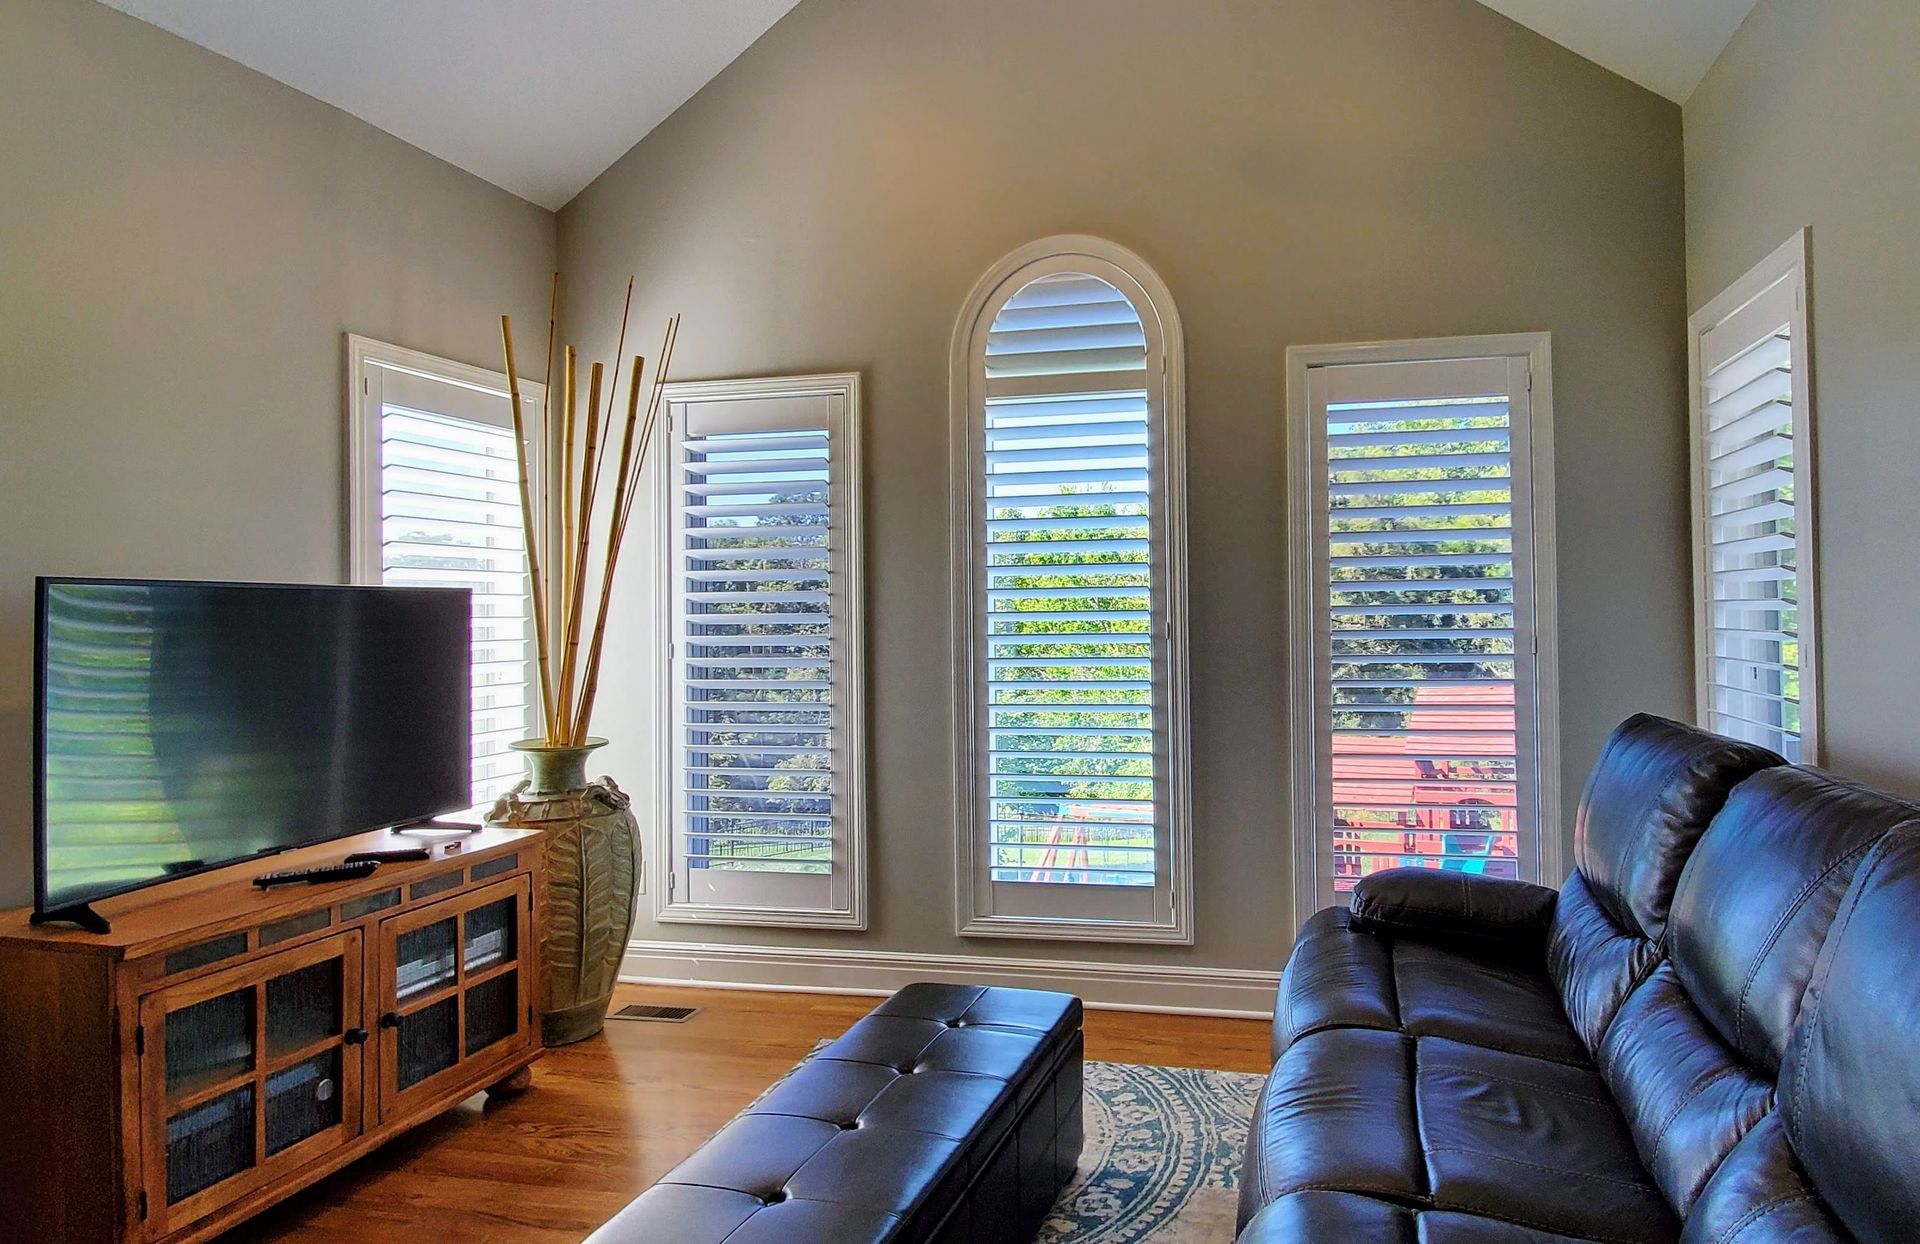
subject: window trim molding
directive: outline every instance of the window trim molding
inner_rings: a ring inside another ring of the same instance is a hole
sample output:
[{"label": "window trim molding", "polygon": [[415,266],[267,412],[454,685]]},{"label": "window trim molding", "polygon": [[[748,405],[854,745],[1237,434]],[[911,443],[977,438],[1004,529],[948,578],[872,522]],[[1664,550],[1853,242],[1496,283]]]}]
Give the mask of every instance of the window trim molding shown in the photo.
[{"label": "window trim molding", "polygon": [[847,536],[848,595],[845,634],[850,705],[845,724],[848,780],[847,826],[848,908],[837,911],[681,902],[670,884],[652,884],[652,916],[658,923],[860,931],[868,929],[868,769],[865,625],[864,525],[861,378],[858,372],[667,383],[662,391],[662,410],[649,453],[651,523],[656,541],[654,619],[656,652],[654,824],[648,836],[664,877],[673,872],[674,685],[670,647],[675,633],[673,603],[672,439],[671,408],[675,402],[726,397],[841,396],[846,402],[847,507],[855,517]]},{"label": "window trim molding", "polygon": [[[949,396],[951,547],[949,590],[952,619],[955,884],[955,928],[960,936],[1072,941],[1192,945],[1195,940],[1188,605],[1184,333],[1171,292],[1150,264],[1127,247],[1091,235],[1061,234],[1035,240],[1005,255],[977,281],[963,303],[949,347]],[[1170,919],[1163,923],[1122,923],[1089,919],[998,916],[986,913],[975,879],[979,861],[977,784],[982,761],[974,747],[975,645],[979,637],[974,617],[975,411],[985,402],[984,340],[990,325],[982,317],[1015,277],[1037,263],[1076,257],[1119,270],[1144,293],[1147,305],[1134,308],[1142,317],[1155,316],[1161,338],[1165,513],[1167,562],[1164,593],[1169,634],[1167,708],[1170,738],[1168,783]]]},{"label": "window trim molding", "polygon": [[1315,812],[1313,722],[1316,618],[1314,585],[1308,571],[1315,563],[1309,370],[1322,366],[1504,357],[1527,359],[1530,380],[1529,433],[1534,555],[1535,683],[1538,754],[1538,851],[1542,884],[1557,886],[1565,871],[1561,762],[1551,333],[1539,332],[1287,348],[1287,388],[1289,667],[1286,779],[1289,787],[1293,917],[1296,930],[1320,908]]},{"label": "window trim molding", "polygon": [[1689,487],[1692,557],[1693,675],[1696,721],[1704,725],[1712,718],[1710,583],[1707,528],[1707,460],[1704,450],[1705,386],[1701,347],[1707,334],[1784,280],[1793,282],[1796,310],[1791,322],[1796,550],[1800,624],[1801,730],[1801,765],[1823,764],[1820,610],[1817,443],[1811,275],[1811,229],[1801,229],[1688,319],[1689,448]]}]

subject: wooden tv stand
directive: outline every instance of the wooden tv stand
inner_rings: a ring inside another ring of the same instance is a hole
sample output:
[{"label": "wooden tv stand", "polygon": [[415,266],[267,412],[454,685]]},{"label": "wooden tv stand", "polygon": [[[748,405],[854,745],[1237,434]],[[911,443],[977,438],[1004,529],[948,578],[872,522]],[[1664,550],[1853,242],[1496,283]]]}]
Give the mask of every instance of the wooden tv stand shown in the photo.
[{"label": "wooden tv stand", "polygon": [[381,831],[232,866],[96,904],[112,929],[104,934],[29,924],[26,910],[0,915],[0,1236],[55,1244],[186,1244],[216,1235],[478,1091],[524,1088],[528,1066],[538,1057],[539,939],[533,919],[544,907],[541,833],[491,828],[453,842],[436,843],[430,860],[383,864],[371,877],[260,890],[250,883],[259,873],[338,862],[351,853],[420,843]]}]

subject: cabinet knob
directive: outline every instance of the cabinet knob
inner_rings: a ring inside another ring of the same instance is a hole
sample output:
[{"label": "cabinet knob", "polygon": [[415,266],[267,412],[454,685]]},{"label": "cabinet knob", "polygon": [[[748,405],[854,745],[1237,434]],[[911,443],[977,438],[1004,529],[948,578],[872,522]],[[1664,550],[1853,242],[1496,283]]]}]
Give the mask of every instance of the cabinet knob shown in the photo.
[{"label": "cabinet knob", "polygon": [[400,1020],[397,1012],[389,1011],[381,1016],[379,1020],[380,1027],[387,1029],[393,1029],[398,1027]]},{"label": "cabinet knob", "polygon": [[365,1028],[355,1027],[347,1030],[344,1034],[344,1043],[350,1046],[355,1046],[363,1044],[368,1040],[369,1034]]}]

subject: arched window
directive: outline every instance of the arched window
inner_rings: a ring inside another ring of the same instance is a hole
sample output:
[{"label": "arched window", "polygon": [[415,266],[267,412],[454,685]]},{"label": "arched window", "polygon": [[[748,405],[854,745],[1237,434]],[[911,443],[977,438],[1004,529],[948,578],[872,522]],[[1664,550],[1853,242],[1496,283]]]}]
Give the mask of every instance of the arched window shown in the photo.
[{"label": "arched window", "polygon": [[958,899],[959,930],[968,934],[1189,942],[1192,938],[1187,736],[1182,340],[1170,295],[1146,263],[1121,247],[1089,237],[1055,237],[1026,246],[1000,262],[975,286],[955,330],[952,364],[957,699]]}]

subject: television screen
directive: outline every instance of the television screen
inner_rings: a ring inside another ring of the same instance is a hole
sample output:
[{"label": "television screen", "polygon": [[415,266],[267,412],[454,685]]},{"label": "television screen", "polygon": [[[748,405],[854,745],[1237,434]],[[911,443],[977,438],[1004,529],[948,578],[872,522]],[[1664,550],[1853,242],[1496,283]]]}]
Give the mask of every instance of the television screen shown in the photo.
[{"label": "television screen", "polygon": [[468,805],[470,758],[470,595],[466,590],[45,579],[38,584],[36,734],[36,908],[43,914],[256,855],[443,813]]}]

